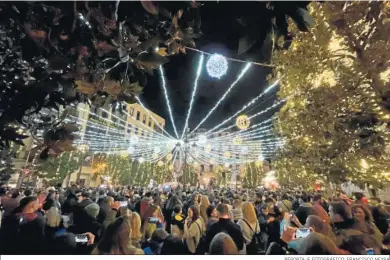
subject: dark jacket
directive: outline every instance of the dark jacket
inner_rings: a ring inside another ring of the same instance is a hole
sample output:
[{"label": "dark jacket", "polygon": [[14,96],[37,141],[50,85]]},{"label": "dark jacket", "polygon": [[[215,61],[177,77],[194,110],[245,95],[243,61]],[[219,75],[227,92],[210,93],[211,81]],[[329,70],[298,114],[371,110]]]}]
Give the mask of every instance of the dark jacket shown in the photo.
[{"label": "dark jacket", "polygon": [[45,233],[45,219],[41,215],[36,213],[27,214],[23,214],[19,213],[21,214],[12,215],[4,219],[0,232],[1,254],[10,254],[31,255],[35,255],[45,253],[46,248]]},{"label": "dark jacket", "polygon": [[232,238],[236,245],[239,251],[243,249],[245,241],[241,231],[240,227],[236,224],[230,219],[221,219],[220,217],[219,221],[211,225],[210,229],[207,233],[206,235],[205,248],[209,248],[211,242],[215,235],[216,235],[221,232],[225,232],[226,233]]},{"label": "dark jacket", "polygon": [[87,199],[75,205],[73,209],[73,221],[74,231],[77,234],[82,233],[77,231],[81,230],[84,230],[84,226],[89,224],[90,218],[88,214],[86,213],[85,208],[87,206],[93,203],[91,200]]},{"label": "dark jacket", "polygon": [[313,207],[309,203],[305,203],[301,205],[300,205],[296,211],[295,214],[296,216],[299,220],[302,225],[305,225],[307,217],[310,215],[316,215],[316,213]]},{"label": "dark jacket", "polygon": [[73,211],[74,206],[77,204],[78,199],[76,195],[74,193],[70,192],[65,201],[62,207],[62,214],[67,215],[72,213]]}]

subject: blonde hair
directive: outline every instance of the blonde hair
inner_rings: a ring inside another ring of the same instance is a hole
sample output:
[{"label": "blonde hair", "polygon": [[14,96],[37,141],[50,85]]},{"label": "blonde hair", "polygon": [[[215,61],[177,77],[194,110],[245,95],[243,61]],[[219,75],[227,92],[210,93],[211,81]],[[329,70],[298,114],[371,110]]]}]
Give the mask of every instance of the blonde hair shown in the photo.
[{"label": "blonde hair", "polygon": [[233,204],[234,208],[240,208],[242,205],[242,203],[241,199],[234,199]]},{"label": "blonde hair", "polygon": [[141,220],[140,216],[137,212],[133,212],[131,216],[130,222],[131,230],[132,228],[131,239],[133,240],[137,240],[141,239],[142,236],[141,231]]},{"label": "blonde hair", "polygon": [[57,207],[51,207],[46,213],[47,225],[50,227],[58,227],[60,224],[62,219],[60,213],[59,215],[59,211]]},{"label": "blonde hair", "polygon": [[249,223],[255,225],[257,221],[256,214],[254,207],[251,202],[243,202],[241,206],[242,208],[243,219],[247,221]]},{"label": "blonde hair", "polygon": [[157,228],[155,223],[145,223],[143,229],[143,236],[144,240],[147,240],[151,238],[154,232]]},{"label": "blonde hair", "polygon": [[204,222],[206,223],[208,221],[207,210],[207,209],[210,205],[210,203],[208,197],[206,195],[202,195],[204,196],[201,196],[201,201],[199,207],[200,215]]}]

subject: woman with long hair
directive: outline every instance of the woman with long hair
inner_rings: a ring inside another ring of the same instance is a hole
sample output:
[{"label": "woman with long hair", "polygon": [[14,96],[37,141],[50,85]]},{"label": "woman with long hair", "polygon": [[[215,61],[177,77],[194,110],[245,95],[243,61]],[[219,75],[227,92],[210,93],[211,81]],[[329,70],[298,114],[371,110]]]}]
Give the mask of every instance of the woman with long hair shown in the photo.
[{"label": "woman with long hair", "polygon": [[98,255],[102,254],[107,255],[140,255],[145,253],[140,249],[138,249],[132,246],[131,241],[131,230],[130,219],[126,217],[120,217],[113,223],[108,226],[102,238],[99,242],[96,247],[93,251],[92,254]]},{"label": "woman with long hair", "polygon": [[199,210],[200,208],[200,215],[204,222],[205,223],[207,223],[208,222],[207,209],[210,205],[209,199],[206,195],[202,195],[200,201]]},{"label": "woman with long hair", "polygon": [[[239,221],[238,219],[237,225],[240,226],[243,236],[245,240],[245,244],[248,246],[252,242],[253,236],[260,233],[260,226],[258,221],[257,218],[255,209],[252,203],[248,202],[243,202],[241,205],[242,213],[242,217]],[[248,247],[247,249],[248,253],[248,254],[252,254],[256,253],[256,249]],[[257,245],[252,245],[255,246]]]},{"label": "woman with long hair", "polygon": [[136,212],[132,212],[130,223],[132,232],[131,233],[131,240],[134,247],[140,248],[141,246],[142,235],[141,228],[141,220],[140,215]]},{"label": "woman with long hair", "polygon": [[184,232],[184,238],[186,242],[187,247],[190,253],[195,254],[201,238],[205,232],[202,219],[200,218],[200,214],[197,206],[193,205],[188,209],[188,216],[186,220],[185,219]]},{"label": "woman with long hair", "polygon": [[150,239],[154,231],[158,228],[162,228],[163,226],[163,218],[162,216],[160,207],[157,206],[153,204],[146,209],[142,221],[143,239],[146,240]]},{"label": "woman with long hair", "polygon": [[353,217],[355,221],[354,228],[360,231],[364,234],[368,235],[374,239],[380,245],[382,245],[383,239],[383,234],[382,234],[374,223],[372,215],[368,208],[365,205],[361,204],[354,204],[351,208]]}]

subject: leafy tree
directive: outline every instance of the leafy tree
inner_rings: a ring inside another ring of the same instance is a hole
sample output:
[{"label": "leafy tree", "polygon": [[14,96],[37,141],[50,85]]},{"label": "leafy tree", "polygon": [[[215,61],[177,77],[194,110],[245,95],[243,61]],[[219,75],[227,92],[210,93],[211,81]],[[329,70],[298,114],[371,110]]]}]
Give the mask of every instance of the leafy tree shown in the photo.
[{"label": "leafy tree", "polygon": [[390,135],[389,123],[390,119],[389,63],[390,57],[390,25],[389,21],[390,10],[388,2],[370,1],[351,1],[349,2],[340,2],[310,3],[310,11],[317,23],[309,34],[294,30],[295,40],[288,50],[276,52],[273,59],[276,68],[272,77],[280,78],[279,98],[288,99],[278,114],[275,126],[278,133],[285,139],[286,143],[273,164],[281,179],[288,180],[309,185],[317,179],[327,182],[339,183],[349,179],[357,185],[371,184],[376,187],[383,187],[389,179],[390,165],[390,151],[386,148]]},{"label": "leafy tree", "polygon": [[0,152],[0,182],[7,182],[11,177],[11,173],[12,175],[15,171],[14,166],[12,160],[12,152],[11,152],[8,150],[3,150],[1,151]]},{"label": "leafy tree", "polygon": [[244,170],[245,174],[242,181],[244,187],[253,188],[258,186],[262,184],[262,181],[265,176],[265,174],[263,170],[262,165],[259,164],[254,162],[249,163],[245,164],[245,168]]},{"label": "leafy tree", "polygon": [[74,152],[65,152],[60,155],[56,157],[51,157],[37,166],[34,171],[34,174],[40,178],[44,178],[44,179],[49,181],[54,184],[61,183],[72,173],[76,171],[76,170],[80,168],[79,158],[79,154]]}]

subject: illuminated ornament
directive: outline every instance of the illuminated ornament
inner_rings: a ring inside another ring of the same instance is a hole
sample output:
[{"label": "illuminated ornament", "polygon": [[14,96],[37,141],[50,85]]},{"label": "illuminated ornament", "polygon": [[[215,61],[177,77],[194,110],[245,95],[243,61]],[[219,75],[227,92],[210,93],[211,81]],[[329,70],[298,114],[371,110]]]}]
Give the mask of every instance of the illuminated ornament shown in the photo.
[{"label": "illuminated ornament", "polygon": [[127,151],[129,154],[133,154],[135,152],[135,148],[131,146],[130,146]]},{"label": "illuminated ornament", "polygon": [[139,141],[139,137],[138,136],[133,134],[130,138],[130,142],[133,144],[137,144]]},{"label": "illuminated ornament", "polygon": [[255,164],[257,167],[261,167],[263,163],[262,161],[256,161]]},{"label": "illuminated ornament", "polygon": [[145,161],[146,160],[142,157],[141,157],[138,159],[139,163],[144,163]]},{"label": "illuminated ornament", "polygon": [[167,155],[167,160],[171,160],[173,157],[173,155],[171,153]]},{"label": "illuminated ornament", "polygon": [[247,146],[243,146],[245,147],[242,147],[241,152],[241,154],[246,155],[248,154],[249,150]]},{"label": "illuminated ornament", "polygon": [[363,169],[368,169],[369,167],[369,166],[366,160],[364,159],[361,160],[361,165]]},{"label": "illuminated ornament", "polygon": [[233,142],[235,145],[239,145],[242,144],[242,138],[239,136],[235,136],[233,140]]},{"label": "illuminated ornament", "polygon": [[168,149],[173,149],[175,147],[176,143],[176,141],[174,140],[170,140],[167,144]]},{"label": "illuminated ornament", "polygon": [[227,152],[224,153],[225,158],[230,158],[231,154],[231,153],[227,151]]},{"label": "illuminated ornament", "polygon": [[207,146],[206,144],[205,151],[208,153],[212,152],[211,151],[211,146],[209,143]]},{"label": "illuminated ornament", "polygon": [[244,130],[248,129],[248,128],[250,125],[250,120],[248,116],[246,115],[241,115],[237,117],[236,121],[236,125],[240,130]]},{"label": "illuminated ornament", "polygon": [[200,135],[198,141],[199,144],[206,144],[207,142],[207,137],[204,135]]},{"label": "illuminated ornament", "polygon": [[158,161],[157,165],[160,167],[162,167],[164,164],[164,162],[162,161]]},{"label": "illuminated ornament", "polygon": [[225,163],[224,167],[225,166],[227,168],[231,167],[230,166],[230,164],[229,163]]},{"label": "illuminated ornament", "polygon": [[213,54],[208,60],[206,66],[207,71],[210,76],[212,77],[219,78],[224,75],[226,74],[228,67],[228,63],[226,59],[226,58],[221,55],[217,54]]},{"label": "illuminated ornament", "polygon": [[161,152],[161,148],[159,147],[155,147],[153,151],[154,151],[155,154],[157,154]]},{"label": "illuminated ornament", "polygon": [[264,157],[261,153],[258,158],[258,161],[264,161]]},{"label": "illuminated ornament", "polygon": [[174,168],[174,166],[173,165],[169,165],[169,168],[168,169],[172,171]]}]

